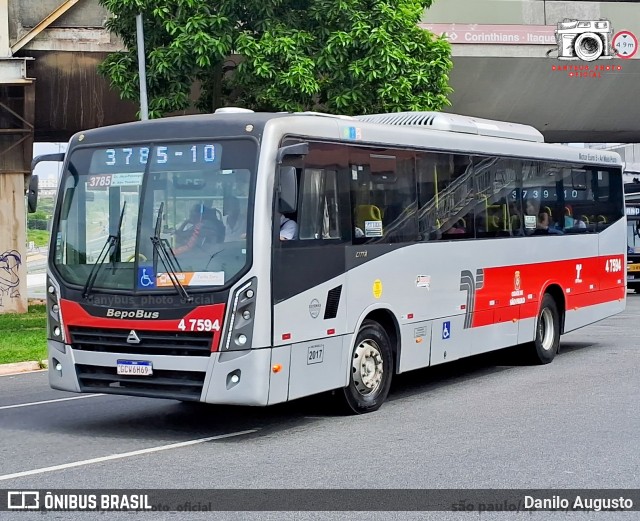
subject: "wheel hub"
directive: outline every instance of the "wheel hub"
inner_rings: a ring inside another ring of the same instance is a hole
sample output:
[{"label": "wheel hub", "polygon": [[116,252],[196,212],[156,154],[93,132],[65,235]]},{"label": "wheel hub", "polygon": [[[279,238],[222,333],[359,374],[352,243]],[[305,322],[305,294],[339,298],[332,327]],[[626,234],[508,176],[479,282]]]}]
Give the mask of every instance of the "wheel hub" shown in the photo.
[{"label": "wheel hub", "polygon": [[361,342],[354,351],[352,363],[352,370],[353,380],[356,390],[363,395],[367,395],[376,391],[380,386],[384,372],[383,362],[380,348],[374,340],[368,339]]},{"label": "wheel hub", "polygon": [[545,307],[542,311],[538,325],[538,332],[542,348],[546,351],[552,350],[554,339],[554,325],[552,311]]}]

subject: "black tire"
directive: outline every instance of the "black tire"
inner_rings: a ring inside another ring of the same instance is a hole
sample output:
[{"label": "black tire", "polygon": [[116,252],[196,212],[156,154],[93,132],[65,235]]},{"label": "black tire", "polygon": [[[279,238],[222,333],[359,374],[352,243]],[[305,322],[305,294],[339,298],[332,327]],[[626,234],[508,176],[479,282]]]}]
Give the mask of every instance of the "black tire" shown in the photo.
[{"label": "black tire", "polygon": [[529,350],[529,357],[530,361],[536,364],[547,364],[552,362],[559,349],[560,335],[560,317],[555,299],[550,294],[546,293],[543,298],[536,322],[536,334],[534,342],[530,343]]},{"label": "black tire", "polygon": [[344,410],[348,413],[362,414],[375,411],[381,407],[387,396],[390,388],[393,372],[393,360],[391,344],[388,334],[380,324],[371,320],[365,320],[358,333],[350,360],[351,363],[349,385],[342,389],[341,396]]}]

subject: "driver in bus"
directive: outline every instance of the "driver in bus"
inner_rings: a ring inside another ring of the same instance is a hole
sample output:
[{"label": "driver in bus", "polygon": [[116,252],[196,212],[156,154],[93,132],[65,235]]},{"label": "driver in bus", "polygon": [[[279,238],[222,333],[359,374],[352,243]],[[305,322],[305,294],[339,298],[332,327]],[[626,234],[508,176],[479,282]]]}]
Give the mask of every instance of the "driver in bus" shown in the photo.
[{"label": "driver in bus", "polygon": [[191,208],[190,214],[188,219],[180,225],[176,231],[176,238],[179,245],[174,249],[174,253],[177,255],[195,251],[199,248],[203,249],[210,244],[216,244],[224,242],[225,234],[225,227],[212,208],[204,206],[204,203],[198,203]]},{"label": "driver in bus", "polygon": [[281,214],[280,221],[280,241],[290,240],[294,240],[298,238],[298,226],[296,221],[285,216],[286,215]]}]

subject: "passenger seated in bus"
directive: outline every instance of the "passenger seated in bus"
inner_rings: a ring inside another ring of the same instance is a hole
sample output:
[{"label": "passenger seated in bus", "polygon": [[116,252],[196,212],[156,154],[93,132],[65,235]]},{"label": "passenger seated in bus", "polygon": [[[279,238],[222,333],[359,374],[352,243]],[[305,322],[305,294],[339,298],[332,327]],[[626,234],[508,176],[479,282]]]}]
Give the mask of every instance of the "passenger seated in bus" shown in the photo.
[{"label": "passenger seated in bus", "polygon": [[538,218],[538,222],[537,229],[536,233],[547,234],[563,234],[561,231],[553,227],[551,223],[549,213],[544,211],[539,213]]},{"label": "passenger seated in bus", "polygon": [[453,235],[466,234],[466,229],[464,221],[461,218],[454,223],[454,225],[443,233],[444,236],[449,235]]},{"label": "passenger seated in bus", "polygon": [[586,229],[587,227],[585,222],[577,218],[573,218],[573,210],[570,204],[565,206],[564,227],[565,229],[570,228],[582,229]]},{"label": "passenger seated in bus", "polygon": [[538,215],[538,211],[537,210],[538,205],[534,200],[530,199],[529,198],[526,202],[526,207],[525,214],[528,215],[532,216],[536,216]]},{"label": "passenger seated in bus", "polygon": [[298,239],[298,226],[295,220],[289,218],[282,214],[281,213],[280,222],[280,239],[281,241]]},{"label": "passenger seated in bus", "polygon": [[202,202],[192,206],[188,219],[183,222],[178,228],[175,233],[178,247],[174,249],[174,254],[179,255],[199,249],[205,249],[210,245],[224,242],[225,234],[225,227],[214,209],[206,207]]}]

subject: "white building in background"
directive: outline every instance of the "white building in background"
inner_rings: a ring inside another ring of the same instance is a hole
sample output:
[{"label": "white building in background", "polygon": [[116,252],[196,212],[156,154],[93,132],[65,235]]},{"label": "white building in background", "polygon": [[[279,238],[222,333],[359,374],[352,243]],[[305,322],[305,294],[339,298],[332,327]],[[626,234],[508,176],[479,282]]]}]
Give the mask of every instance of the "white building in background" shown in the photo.
[{"label": "white building in background", "polygon": [[40,179],[38,188],[39,196],[55,196],[58,186],[58,178],[46,178],[44,179]]},{"label": "white building in background", "polygon": [[635,178],[640,178],[640,143],[634,144],[621,144],[610,147],[609,149],[616,152],[621,155],[622,159],[625,164],[625,181],[630,182]]}]

